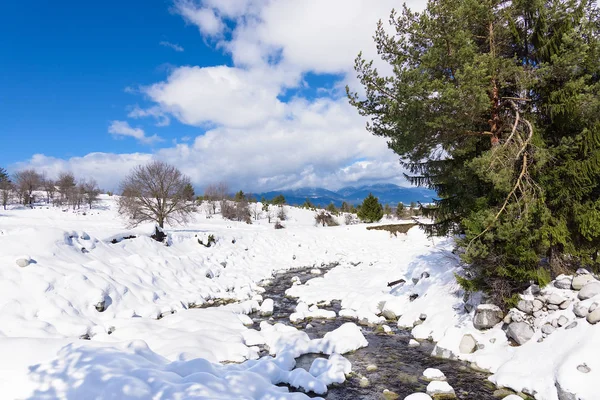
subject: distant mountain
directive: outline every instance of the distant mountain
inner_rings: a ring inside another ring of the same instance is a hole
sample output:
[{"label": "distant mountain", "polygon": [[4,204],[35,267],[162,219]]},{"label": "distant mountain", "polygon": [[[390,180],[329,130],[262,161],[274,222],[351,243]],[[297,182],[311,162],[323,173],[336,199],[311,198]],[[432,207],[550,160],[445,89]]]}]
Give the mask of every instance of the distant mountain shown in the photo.
[{"label": "distant mountain", "polygon": [[340,206],[344,201],[350,204],[360,204],[371,192],[383,204],[397,205],[398,201],[408,205],[412,202],[430,203],[436,196],[435,192],[427,189],[410,187],[402,187],[392,184],[374,184],[355,187],[345,187],[336,191],[332,191],[322,188],[309,187],[294,189],[283,190],[260,193],[255,195],[257,199],[263,198],[270,200],[280,194],[283,194],[288,204],[297,205],[304,203],[307,198],[312,203],[319,206],[325,206],[333,202],[336,206]]}]

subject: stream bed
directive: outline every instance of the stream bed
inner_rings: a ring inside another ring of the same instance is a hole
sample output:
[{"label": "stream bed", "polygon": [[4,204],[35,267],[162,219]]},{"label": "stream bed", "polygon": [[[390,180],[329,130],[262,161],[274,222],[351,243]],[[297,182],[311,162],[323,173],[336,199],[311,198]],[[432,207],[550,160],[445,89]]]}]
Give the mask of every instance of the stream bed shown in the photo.
[{"label": "stream bed", "polygon": [[[392,329],[393,334],[385,333],[375,327],[362,326],[363,334],[369,343],[367,347],[343,355],[352,363],[352,372],[344,384],[330,386],[327,395],[313,397],[324,397],[329,400],[338,399],[392,399],[396,396],[384,397],[382,392],[386,389],[395,393],[402,399],[410,394],[417,392],[424,392],[428,383],[421,375],[426,368],[438,368],[446,375],[448,383],[453,387],[458,399],[475,399],[480,400],[497,399],[492,395],[496,387],[486,379],[487,375],[468,368],[466,364],[456,361],[441,359],[430,356],[434,344],[426,341],[417,347],[409,347],[408,343],[411,338],[410,331],[398,329],[395,323],[391,322],[387,325]],[[255,322],[254,328],[258,330],[260,322],[267,320],[271,323],[283,323],[305,331],[312,338],[319,338],[350,320],[341,317],[331,320],[316,319],[295,324],[290,323],[289,317],[295,310],[297,299],[286,297],[285,292],[292,284],[292,277],[299,277],[302,284],[314,277],[310,268],[279,273],[264,286],[263,298],[271,298],[274,302],[274,314],[269,317],[261,317],[257,313],[250,315]],[[320,355],[306,354],[297,359],[297,366],[308,370],[313,360]],[[339,302],[333,301],[330,306],[320,307],[338,312],[341,308]],[[372,370],[374,364],[378,369]],[[327,269],[321,269],[324,274]]]}]

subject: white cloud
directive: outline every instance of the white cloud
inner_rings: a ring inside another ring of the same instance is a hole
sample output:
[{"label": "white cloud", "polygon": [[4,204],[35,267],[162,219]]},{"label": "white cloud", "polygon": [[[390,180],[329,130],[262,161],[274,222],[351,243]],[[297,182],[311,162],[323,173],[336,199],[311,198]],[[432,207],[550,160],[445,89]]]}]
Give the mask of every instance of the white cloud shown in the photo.
[{"label": "white cloud", "polygon": [[155,126],[162,127],[170,125],[170,117],[163,112],[159,106],[155,106],[143,109],[136,105],[131,110],[127,115],[130,118],[139,119],[137,118],[151,117],[155,118],[156,122]]},{"label": "white cloud", "polygon": [[162,41],[158,43],[162,46],[167,47],[168,47],[176,51],[177,52],[183,52],[184,50],[185,49],[181,46],[177,44],[172,43],[167,41]]},{"label": "white cloud", "polygon": [[184,124],[192,125],[215,124],[236,127],[243,127],[258,124],[272,117],[281,116],[283,112],[283,105],[277,98],[280,88],[278,79],[261,71],[249,71],[233,67],[219,66],[215,67],[181,67],[174,70],[169,76],[167,80],[142,89],[149,98],[160,105],[162,110],[173,115]]},{"label": "white cloud", "polygon": [[140,128],[134,128],[130,126],[128,122],[124,121],[112,121],[107,131],[115,137],[132,137],[136,139],[140,142],[144,144],[150,144],[163,140],[156,135],[150,136],[146,136],[144,130]]},{"label": "white cloud", "polygon": [[174,11],[179,14],[188,22],[197,25],[201,33],[210,36],[214,36],[223,32],[225,25],[221,19],[216,15],[213,8],[198,7],[197,4],[189,0],[176,0],[174,3]]},{"label": "white cloud", "polygon": [[132,168],[138,165],[146,163],[152,159],[152,155],[140,153],[122,154],[100,153],[91,153],[81,157],[73,157],[66,160],[58,158],[46,156],[42,154],[35,154],[28,160],[24,162],[18,163],[11,168],[17,170],[27,168],[34,168],[39,171],[45,173],[49,178],[56,179],[60,172],[67,171],[73,172],[78,179],[87,178],[95,178],[100,187],[106,190],[113,190],[117,189],[120,181]]}]

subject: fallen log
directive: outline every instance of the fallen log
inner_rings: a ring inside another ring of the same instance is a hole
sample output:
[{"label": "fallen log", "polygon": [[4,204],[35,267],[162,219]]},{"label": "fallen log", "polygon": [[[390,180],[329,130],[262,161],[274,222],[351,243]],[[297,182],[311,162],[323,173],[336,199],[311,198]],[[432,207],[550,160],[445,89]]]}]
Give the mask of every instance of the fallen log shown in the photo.
[{"label": "fallen log", "polygon": [[416,223],[404,223],[402,224],[393,224],[373,226],[368,226],[366,230],[382,230],[387,231],[395,236],[399,233],[405,234],[413,227],[419,225]]},{"label": "fallen log", "polygon": [[404,283],[407,282],[403,279],[400,279],[395,281],[389,282],[388,282],[387,286],[390,287],[394,286],[398,284]]}]

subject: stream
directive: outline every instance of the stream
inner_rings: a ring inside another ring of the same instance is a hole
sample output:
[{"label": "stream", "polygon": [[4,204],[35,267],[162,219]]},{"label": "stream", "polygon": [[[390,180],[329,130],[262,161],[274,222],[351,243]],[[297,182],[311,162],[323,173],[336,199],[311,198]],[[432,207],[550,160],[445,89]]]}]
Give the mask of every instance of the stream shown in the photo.
[{"label": "stream", "polygon": [[[329,400],[338,399],[382,399],[384,389],[397,393],[401,399],[415,392],[424,392],[428,383],[421,375],[426,368],[438,368],[446,375],[448,383],[454,388],[458,399],[475,399],[480,400],[495,399],[493,392],[495,388],[487,379],[487,375],[473,370],[461,362],[430,357],[434,344],[426,341],[417,347],[409,347],[408,343],[411,338],[410,331],[398,329],[395,323],[391,322],[387,325],[392,329],[393,334],[386,334],[376,327],[362,326],[363,334],[369,343],[367,347],[343,355],[352,363],[352,373],[343,384],[329,386],[329,392],[324,397]],[[295,310],[297,299],[286,297],[285,292],[292,284],[292,278],[296,276],[304,283],[315,276],[310,273],[310,268],[276,274],[264,287],[266,291],[262,298],[271,298],[274,302],[274,314],[269,317],[262,317],[257,313],[250,315],[255,322],[254,328],[258,330],[261,321],[277,322],[296,327],[306,332],[312,338],[321,338],[326,333],[335,329],[350,320],[341,317],[331,320],[316,319],[295,324],[290,323],[289,317]],[[297,359],[297,367],[309,369],[312,362],[319,354],[306,354]],[[334,301],[330,306],[320,307],[338,312],[341,308],[340,301]],[[377,365],[377,370],[367,371],[368,365]],[[318,397],[311,392],[309,396]],[[326,269],[321,269],[322,273],[326,273]],[[265,350],[261,355],[268,355]],[[389,399],[396,398],[390,395]]]}]

